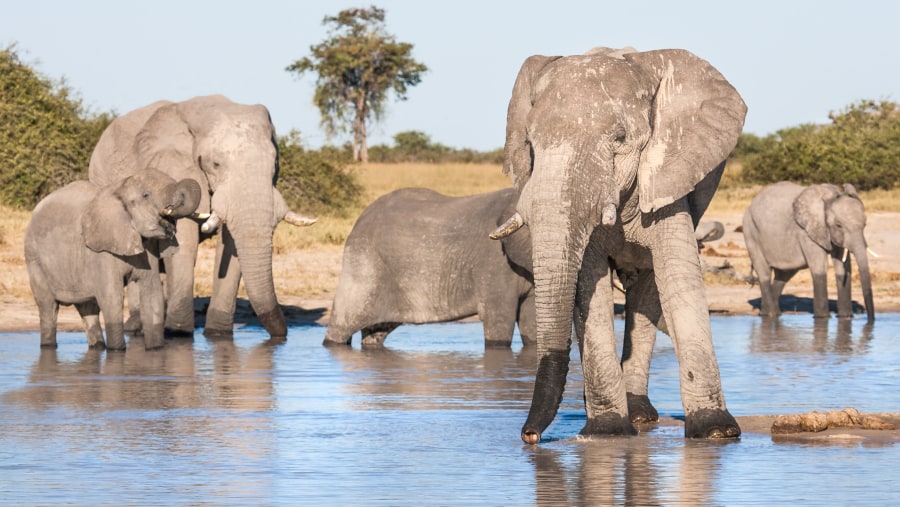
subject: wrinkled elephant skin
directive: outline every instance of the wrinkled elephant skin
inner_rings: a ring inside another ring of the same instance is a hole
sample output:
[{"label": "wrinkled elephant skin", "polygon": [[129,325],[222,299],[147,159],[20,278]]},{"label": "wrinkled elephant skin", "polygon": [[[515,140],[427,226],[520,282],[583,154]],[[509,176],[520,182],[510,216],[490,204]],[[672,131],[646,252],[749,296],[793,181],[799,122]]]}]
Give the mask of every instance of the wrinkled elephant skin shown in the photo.
[{"label": "wrinkled elephant skin", "polygon": [[[538,365],[531,409],[521,433],[525,443],[537,443],[556,414],[564,390],[573,325],[581,352],[587,417],[584,434],[634,434],[628,405],[646,397],[646,380],[656,327],[666,328],[677,347],[686,437],[735,438],[741,430],[726,408],[712,342],[708,312],[694,231],[717,187],[727,158],[741,133],[747,108],[738,93],[709,63],[684,50],[637,51],[596,48],[584,55],[560,57],[532,56],[525,61],[516,80],[509,105],[504,168],[520,191],[514,222],[529,226],[533,248]],[[614,270],[626,283],[627,352],[619,359],[614,334],[611,274]],[[515,234],[515,225],[499,235]]]}]

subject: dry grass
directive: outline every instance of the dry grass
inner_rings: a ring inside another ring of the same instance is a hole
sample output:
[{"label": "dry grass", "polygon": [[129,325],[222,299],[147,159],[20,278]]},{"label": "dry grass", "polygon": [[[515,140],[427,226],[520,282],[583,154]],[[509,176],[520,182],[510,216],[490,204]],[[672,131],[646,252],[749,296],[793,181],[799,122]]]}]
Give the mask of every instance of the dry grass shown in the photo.
[{"label": "dry grass", "polygon": [[[491,191],[510,186],[510,178],[502,173],[500,165],[450,164],[370,164],[352,169],[365,191],[362,202],[343,216],[320,216],[318,223],[310,227],[299,228],[283,224],[278,227],[275,233],[273,271],[279,296],[326,300],[331,298],[339,277],[343,245],[358,215],[374,199],[397,188],[418,186],[431,188],[449,195],[467,195]],[[31,213],[0,207],[0,303],[32,301],[23,254],[24,231]],[[761,187],[747,187],[739,185],[740,167],[729,166],[708,212],[712,215],[740,215]],[[210,295],[215,242],[207,242],[200,247],[195,288],[197,296]],[[900,212],[900,190],[864,192],[862,196],[868,211]],[[749,260],[722,250],[726,244],[716,246],[719,251],[708,259],[718,265],[726,259],[741,273],[749,273]],[[707,274],[709,283],[728,285],[735,283],[725,277]],[[888,278],[888,274],[878,273],[877,278]]]}]

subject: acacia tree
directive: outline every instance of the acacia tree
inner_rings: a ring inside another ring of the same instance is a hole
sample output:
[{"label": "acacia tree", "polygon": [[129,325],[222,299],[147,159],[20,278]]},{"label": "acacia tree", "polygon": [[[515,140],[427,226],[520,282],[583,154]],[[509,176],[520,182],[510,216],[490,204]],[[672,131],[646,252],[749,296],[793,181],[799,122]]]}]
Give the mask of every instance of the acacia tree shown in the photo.
[{"label": "acacia tree", "polygon": [[286,71],[302,76],[306,71],[315,71],[318,75],[313,101],[322,115],[321,124],[329,138],[339,131],[353,133],[353,152],[355,160],[367,162],[368,156],[366,124],[368,120],[380,121],[389,90],[393,89],[398,100],[406,100],[407,88],[418,84],[427,67],[411,58],[412,44],[399,42],[385,30],[383,9],[372,6],[367,9],[356,8],[343,10],[336,16],[325,16],[323,25],[332,25],[327,39],[321,43],[310,47],[312,56],[303,58],[286,67]]}]

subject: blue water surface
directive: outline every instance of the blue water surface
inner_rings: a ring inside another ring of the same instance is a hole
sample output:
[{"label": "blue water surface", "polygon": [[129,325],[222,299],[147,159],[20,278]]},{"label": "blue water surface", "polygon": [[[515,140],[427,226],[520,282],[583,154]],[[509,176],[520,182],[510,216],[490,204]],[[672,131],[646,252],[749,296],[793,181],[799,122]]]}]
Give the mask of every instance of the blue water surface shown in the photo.
[{"label": "blue water surface", "polygon": [[[399,327],[381,349],[343,348],[323,348],[324,326],[293,326],[285,344],[268,345],[260,328],[240,328],[232,340],[170,340],[162,351],[144,351],[139,338],[133,338],[126,353],[88,351],[83,333],[61,333],[57,351],[40,350],[38,333],[2,333],[0,341],[0,505],[498,505],[891,505],[900,501],[900,490],[885,474],[900,467],[900,451],[893,442],[842,440],[833,442],[773,440],[768,434],[745,432],[740,441],[724,442],[684,440],[681,426],[663,425],[630,438],[577,439],[584,422],[581,372],[576,349],[561,410],[539,446],[524,446],[518,435],[530,403],[535,364],[534,351],[515,342],[511,350],[485,350],[480,322]],[[712,317],[713,335],[728,407],[735,416],[802,412],[853,407],[866,412],[900,412],[900,314],[881,314],[873,327],[862,321],[817,321],[804,313],[766,322],[758,317]],[[671,340],[660,334],[652,363],[650,397],[662,415],[681,416],[677,364]]]}]

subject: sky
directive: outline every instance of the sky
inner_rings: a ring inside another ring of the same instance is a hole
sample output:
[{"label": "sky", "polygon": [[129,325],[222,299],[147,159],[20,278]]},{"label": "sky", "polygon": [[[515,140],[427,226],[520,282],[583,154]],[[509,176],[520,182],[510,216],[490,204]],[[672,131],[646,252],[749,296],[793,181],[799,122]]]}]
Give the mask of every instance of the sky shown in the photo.
[{"label": "sky", "polygon": [[345,143],[349,136],[326,139],[318,111],[312,104],[316,76],[308,74],[300,78],[284,69],[328,36],[322,19],[347,8],[375,5],[386,10],[386,29],[399,41],[414,44],[413,57],[430,68],[419,85],[409,89],[406,101],[389,100],[382,122],[369,126],[369,144],[392,144],[395,133],[416,130],[445,146],[486,151],[503,147],[507,104],[518,69],[527,56],[579,54],[594,47],[685,48],[712,63],[738,89],[749,108],[743,131],[763,136],[787,127],[829,121],[827,116],[863,99],[900,101],[900,3],[881,0],[751,0],[742,2],[686,0],[609,1],[605,0],[462,0],[444,1],[410,0],[252,0],[155,0],[151,2],[85,0],[33,0],[6,2],[0,14],[0,46],[15,44],[19,57],[49,79],[64,79],[92,111],[124,113],[160,99],[177,101],[200,95],[222,93],[237,102],[266,104],[280,135],[297,129],[306,147]]}]

